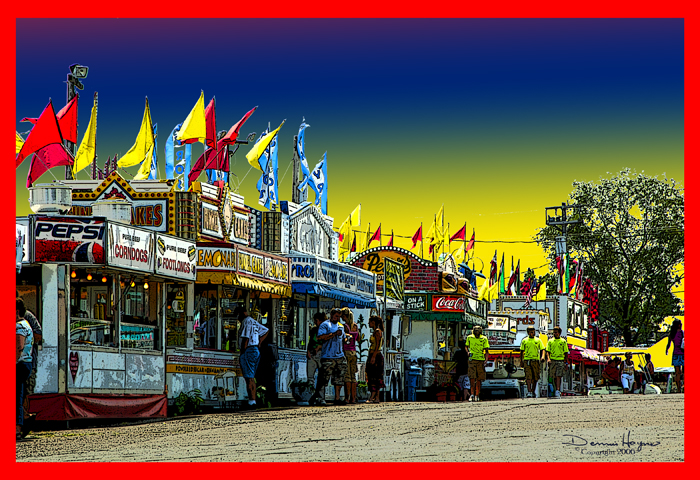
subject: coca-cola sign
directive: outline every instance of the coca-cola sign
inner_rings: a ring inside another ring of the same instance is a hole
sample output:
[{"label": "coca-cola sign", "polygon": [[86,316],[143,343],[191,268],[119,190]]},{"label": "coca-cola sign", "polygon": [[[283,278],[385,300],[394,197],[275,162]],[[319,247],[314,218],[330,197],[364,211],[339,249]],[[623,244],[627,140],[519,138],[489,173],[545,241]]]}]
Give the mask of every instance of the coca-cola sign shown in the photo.
[{"label": "coca-cola sign", "polygon": [[446,311],[453,312],[457,311],[464,312],[465,310],[465,297],[457,296],[440,296],[436,295],[432,297],[432,311]]}]

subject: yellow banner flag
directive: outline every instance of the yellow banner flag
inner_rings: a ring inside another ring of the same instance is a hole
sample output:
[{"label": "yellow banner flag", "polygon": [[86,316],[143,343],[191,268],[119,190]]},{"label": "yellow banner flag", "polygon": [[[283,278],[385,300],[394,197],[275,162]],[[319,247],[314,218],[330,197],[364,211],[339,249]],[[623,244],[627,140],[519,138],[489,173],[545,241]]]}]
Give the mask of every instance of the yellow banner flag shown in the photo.
[{"label": "yellow banner flag", "polygon": [[203,90],[201,92],[200,97],[195,105],[183,123],[182,126],[177,134],[177,139],[183,142],[187,140],[195,139],[201,143],[205,143],[206,133],[206,128],[205,111]]},{"label": "yellow banner flag", "polygon": [[262,154],[279,131],[284,124],[286,120],[285,118],[278,128],[261,138],[246,155],[246,157],[250,165],[255,168],[262,172],[262,169],[259,164],[259,159]]},{"label": "yellow banner flag", "polygon": [[479,300],[483,300],[487,297],[489,289],[487,280],[484,280],[484,281],[479,289],[478,294],[478,298]]},{"label": "yellow banner flag", "polygon": [[151,166],[153,159],[153,151],[155,144],[151,146],[151,147],[146,157],[142,163],[136,176],[134,176],[134,180],[144,180],[148,179],[151,170]]},{"label": "yellow banner flag", "polygon": [[351,212],[350,219],[350,224],[353,226],[359,226],[361,217],[360,218],[361,210],[361,205],[360,203],[352,213]]},{"label": "yellow banner flag", "polygon": [[24,140],[22,136],[17,132],[16,133],[16,155],[20,152],[21,148],[24,143]]},{"label": "yellow banner flag", "polygon": [[91,115],[88,126],[81,143],[76,154],[73,166],[73,177],[76,178],[77,173],[82,170],[93,162],[95,156],[96,146],[96,126],[97,104],[97,93],[95,93]]},{"label": "yellow banner flag", "polygon": [[153,125],[152,124],[148,100],[146,97],[146,105],[141,127],[135,143],[128,152],[119,159],[117,165],[122,168],[133,166],[143,162],[149,154],[154,143]]},{"label": "yellow banner flag", "polygon": [[545,301],[546,299],[546,295],[547,285],[545,281],[544,283],[540,284],[539,289],[536,295],[534,296],[533,301]]}]

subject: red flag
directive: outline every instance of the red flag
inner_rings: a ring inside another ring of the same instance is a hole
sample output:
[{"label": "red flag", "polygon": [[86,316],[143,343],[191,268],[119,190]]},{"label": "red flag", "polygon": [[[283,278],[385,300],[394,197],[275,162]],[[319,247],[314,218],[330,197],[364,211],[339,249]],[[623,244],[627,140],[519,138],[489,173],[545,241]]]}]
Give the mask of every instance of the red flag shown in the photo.
[{"label": "red flag", "polygon": [[451,242],[457,240],[466,240],[466,223],[460,230],[451,237],[449,241]]},{"label": "red flag", "polygon": [[258,107],[256,106],[244,115],[242,119],[232,126],[227,133],[222,139],[226,144],[234,144],[239,134],[240,129],[242,126]]},{"label": "red flag", "polygon": [[204,168],[217,170],[225,172],[229,172],[228,149],[228,145],[224,145],[223,139],[218,141],[217,146],[216,152],[212,152],[207,158]]},{"label": "red flag", "polygon": [[63,140],[58,122],[50,99],[48,104],[34,125],[20,151],[16,157],[16,168],[20,165],[26,157],[51,144],[62,144]]},{"label": "red flag", "polygon": [[379,227],[370,239],[368,243],[368,247],[370,245],[372,241],[380,241],[381,244],[381,223]]},{"label": "red flag", "polygon": [[356,250],[356,234],[354,234],[353,238],[353,242],[350,249],[350,252],[355,252]]},{"label": "red flag", "polygon": [[53,143],[35,152],[30,164],[26,186],[29,187],[44,173],[50,168],[58,166],[73,166],[73,158],[62,143]]},{"label": "red flag", "polygon": [[215,104],[215,100],[216,99],[212,98],[205,110],[206,135],[205,142],[206,146],[213,148],[217,147],[216,146],[216,127]]},{"label": "red flag", "polygon": [[339,233],[338,241],[341,242],[343,241],[344,235],[341,233]]},{"label": "red flag", "polygon": [[393,246],[393,240],[394,238],[393,229],[392,232],[389,242],[388,241],[387,246]]},{"label": "red flag", "polygon": [[474,247],[475,237],[475,233],[474,231],[470,240],[465,249],[465,253]]},{"label": "red flag", "polygon": [[416,245],[419,240],[420,241],[422,242],[422,224],[412,238],[413,244],[414,245],[410,248],[413,249]]},{"label": "red flag", "polygon": [[494,255],[494,257],[491,261],[491,266],[489,282],[489,287],[493,286],[496,282],[497,280],[496,276],[497,272],[497,250]]},{"label": "red flag", "polygon": [[[63,138],[73,143],[77,143],[77,104],[78,96],[74,96],[56,115]],[[20,122],[29,122],[36,125],[37,118],[24,117]]]},{"label": "red flag", "polygon": [[520,276],[519,265],[520,261],[519,261],[515,270],[511,276],[508,283],[507,292],[510,295],[511,288],[516,281],[519,277]]},{"label": "red flag", "polygon": [[215,149],[211,148],[207,148],[200,156],[192,167],[190,172],[188,175],[189,185],[196,181],[200,174],[205,168],[209,156],[214,155]]}]

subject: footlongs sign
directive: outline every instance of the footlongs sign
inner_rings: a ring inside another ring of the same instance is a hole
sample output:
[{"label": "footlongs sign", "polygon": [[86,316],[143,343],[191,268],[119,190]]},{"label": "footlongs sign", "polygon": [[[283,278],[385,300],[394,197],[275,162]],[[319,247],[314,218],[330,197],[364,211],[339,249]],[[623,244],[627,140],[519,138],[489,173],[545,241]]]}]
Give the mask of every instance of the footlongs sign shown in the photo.
[{"label": "footlongs sign", "polygon": [[154,236],[154,232],[135,228],[117,224],[109,224],[109,230],[107,263],[113,266],[146,272],[153,272],[154,266],[153,250]]},{"label": "footlongs sign", "polygon": [[71,263],[104,264],[105,260],[104,249],[104,236],[105,224],[103,219],[93,219],[62,217],[46,217],[38,216],[35,220],[33,229],[34,257],[34,263]]},{"label": "footlongs sign", "polygon": [[166,235],[158,234],[156,237],[156,252],[155,273],[161,275],[186,280],[195,281],[196,277],[196,266],[195,262],[197,255],[197,251],[195,242],[191,242],[186,240]]},{"label": "footlongs sign", "polygon": [[465,297],[456,296],[436,295],[432,295],[432,310],[435,311],[460,312],[465,312]]}]

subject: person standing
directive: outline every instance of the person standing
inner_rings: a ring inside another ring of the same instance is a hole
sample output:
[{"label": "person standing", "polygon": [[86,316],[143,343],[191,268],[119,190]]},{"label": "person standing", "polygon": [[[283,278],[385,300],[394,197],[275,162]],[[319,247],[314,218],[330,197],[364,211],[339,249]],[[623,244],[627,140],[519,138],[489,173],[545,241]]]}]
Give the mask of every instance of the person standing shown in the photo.
[{"label": "person standing", "polygon": [[257,390],[255,378],[255,374],[260,360],[260,343],[264,340],[268,333],[268,328],[262,325],[250,316],[247,311],[242,307],[237,307],[236,311],[242,324],[239,342],[241,351],[240,358],[240,364],[246,384],[248,396],[248,405],[256,405],[256,398]]},{"label": "person standing", "polygon": [[23,439],[22,430],[24,423],[24,385],[32,370],[32,351],[34,340],[33,333],[30,325],[24,318],[26,311],[23,300],[17,297],[16,302],[16,440]]},{"label": "person standing", "polygon": [[546,348],[546,357],[550,372],[554,382],[554,398],[561,398],[561,383],[567,364],[569,352],[567,341],[561,337],[562,329],[558,326],[553,328],[554,339],[548,341]]},{"label": "person standing", "polygon": [[666,355],[668,355],[669,348],[673,343],[673,347],[672,365],[675,370],[675,377],[678,393],[684,392],[684,332],[682,329],[682,323],[679,319],[675,319],[672,324],[668,339],[666,350]]},{"label": "person standing", "polygon": [[632,359],[632,352],[625,352],[625,359],[622,364],[621,373],[621,380],[623,388],[623,393],[633,393],[635,385],[635,374],[636,372],[634,363]]},{"label": "person standing", "polygon": [[535,338],[535,327],[528,327],[527,330],[528,337],[526,337],[522,340],[520,348],[521,352],[520,356],[525,372],[526,382],[528,390],[527,398],[532,398],[536,397],[535,390],[540,374],[540,364],[544,359],[544,346],[540,338]]},{"label": "person standing", "polygon": [[452,358],[456,363],[456,371],[457,383],[462,392],[462,401],[466,401],[470,388],[470,382],[468,374],[469,366],[469,354],[466,348],[466,341],[462,339],[458,341],[459,348]]},{"label": "person standing", "polygon": [[640,378],[640,384],[641,386],[639,394],[644,394],[646,387],[647,383],[653,382],[653,378],[655,371],[654,366],[652,362],[650,353],[645,353],[645,364],[642,369],[643,370],[642,374]]},{"label": "person standing", "polygon": [[378,316],[372,316],[368,321],[369,326],[373,331],[370,340],[370,344],[366,369],[366,373],[368,381],[368,386],[370,393],[370,397],[367,403],[380,403],[380,390],[385,387],[384,377],[385,373],[384,363],[384,359],[382,351],[383,347],[383,338],[384,328],[382,319]]},{"label": "person standing", "polygon": [[[22,430],[22,437],[25,437],[29,432],[37,414],[29,414],[29,396],[34,393],[36,382],[36,373],[38,362],[38,346],[42,344],[43,334],[42,328],[36,316],[27,308],[24,318],[29,324],[32,329],[33,337],[32,360],[32,370],[30,375],[27,379],[24,386],[24,400],[23,404],[24,418],[24,422]],[[21,299],[18,290],[15,297]]]},{"label": "person standing", "polygon": [[326,320],[326,316],[324,312],[316,312],[313,317],[314,324],[309,333],[309,339],[307,345],[307,370],[306,368],[308,382],[313,383],[315,374],[318,370],[319,382],[321,379],[322,372],[321,367],[321,356],[322,342],[317,338],[319,326]]},{"label": "person standing", "polygon": [[470,357],[468,369],[468,376],[470,381],[471,389],[470,402],[480,401],[479,397],[481,384],[486,378],[485,366],[488,359],[488,350],[490,346],[487,338],[482,335],[483,330],[482,327],[477,325],[473,329],[472,333],[466,338],[466,347],[468,348]]},{"label": "person standing", "polygon": [[335,390],[334,404],[339,405],[343,405],[347,404],[347,400],[340,401],[340,391],[344,385],[345,375],[347,368],[347,364],[343,350],[343,344],[344,328],[340,323],[340,310],[335,308],[331,310],[331,319],[325,321],[319,326],[317,338],[322,341],[321,360],[321,367],[315,393],[309,403],[326,406],[324,390],[329,379],[334,386]]},{"label": "person standing", "polygon": [[358,371],[356,346],[358,341],[359,335],[357,324],[353,323],[345,323],[345,341],[343,346],[347,364],[347,368],[345,376],[345,397],[349,404],[357,404],[357,380],[356,375]]}]

